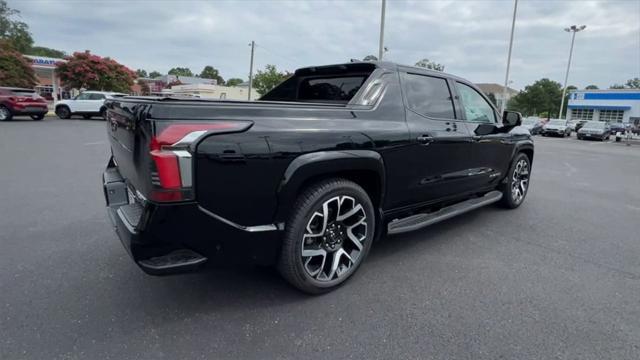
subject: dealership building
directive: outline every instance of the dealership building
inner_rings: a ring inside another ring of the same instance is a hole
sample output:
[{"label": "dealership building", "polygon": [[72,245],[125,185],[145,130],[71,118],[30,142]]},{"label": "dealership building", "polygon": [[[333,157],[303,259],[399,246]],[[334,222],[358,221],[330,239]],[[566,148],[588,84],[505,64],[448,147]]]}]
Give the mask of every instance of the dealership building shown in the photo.
[{"label": "dealership building", "polygon": [[40,56],[24,55],[31,61],[31,65],[35,72],[37,81],[35,88],[39,94],[49,100],[56,98],[56,93],[58,99],[63,98],[68,98],[69,94],[60,87],[60,79],[55,75],[56,62],[64,62],[67,60]]},{"label": "dealership building", "polygon": [[569,96],[567,116],[567,120],[589,120],[627,123],[640,125],[640,89],[611,89],[607,90],[576,90],[571,92]]}]

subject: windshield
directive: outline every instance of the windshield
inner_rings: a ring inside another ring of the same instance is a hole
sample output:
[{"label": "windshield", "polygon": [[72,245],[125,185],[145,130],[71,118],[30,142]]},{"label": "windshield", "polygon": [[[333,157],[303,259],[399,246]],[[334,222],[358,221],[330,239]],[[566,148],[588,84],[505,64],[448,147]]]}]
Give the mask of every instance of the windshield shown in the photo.
[{"label": "windshield", "polygon": [[605,127],[605,123],[604,122],[596,121],[588,121],[584,126],[584,128],[602,129]]},{"label": "windshield", "polygon": [[547,125],[559,126],[563,126],[566,125],[566,121],[564,120],[550,120]]},{"label": "windshield", "polygon": [[523,121],[523,125],[535,125],[538,121],[536,119],[532,119],[528,118],[529,119],[524,119]]}]

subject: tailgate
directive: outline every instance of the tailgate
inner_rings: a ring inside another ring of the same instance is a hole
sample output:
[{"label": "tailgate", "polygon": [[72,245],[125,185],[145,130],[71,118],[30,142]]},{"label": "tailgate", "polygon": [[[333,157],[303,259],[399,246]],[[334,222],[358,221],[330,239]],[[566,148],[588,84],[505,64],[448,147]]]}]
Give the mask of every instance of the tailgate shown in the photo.
[{"label": "tailgate", "polygon": [[[196,144],[207,135],[246,131],[253,123],[249,121],[227,121],[207,119],[188,120],[183,108],[167,104],[160,105],[144,101],[138,102],[126,99],[107,100],[107,124],[113,159],[120,173],[133,193],[141,195],[145,198],[157,202],[189,201],[194,200],[193,154]],[[151,119],[153,112],[158,107],[167,108],[171,114],[171,118]],[[208,112],[215,112],[215,108],[207,107]],[[181,113],[185,113],[184,117],[177,117]]]},{"label": "tailgate", "polygon": [[127,103],[116,101],[109,101],[107,105],[107,130],[113,159],[122,177],[126,180],[128,185],[148,197],[152,190],[151,177],[151,158],[149,152],[149,148],[152,136],[152,121],[145,121],[143,117],[145,106],[134,103]]}]

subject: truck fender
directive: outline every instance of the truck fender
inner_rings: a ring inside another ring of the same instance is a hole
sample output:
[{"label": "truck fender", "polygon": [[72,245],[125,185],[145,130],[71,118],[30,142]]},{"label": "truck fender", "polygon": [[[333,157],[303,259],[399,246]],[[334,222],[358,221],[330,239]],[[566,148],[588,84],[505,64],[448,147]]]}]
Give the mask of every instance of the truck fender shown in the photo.
[{"label": "truck fender", "polygon": [[[383,204],[385,184],[385,173],[383,160],[380,154],[371,150],[343,150],[339,151],[324,151],[309,153],[296,157],[289,165],[285,171],[278,187],[278,208],[275,219],[277,223],[286,222],[287,217],[299,193],[307,181],[335,176],[349,178],[348,174],[361,173],[373,176],[370,180],[377,184],[377,194],[368,193],[378,208]],[[373,191],[363,186],[369,192]]]}]

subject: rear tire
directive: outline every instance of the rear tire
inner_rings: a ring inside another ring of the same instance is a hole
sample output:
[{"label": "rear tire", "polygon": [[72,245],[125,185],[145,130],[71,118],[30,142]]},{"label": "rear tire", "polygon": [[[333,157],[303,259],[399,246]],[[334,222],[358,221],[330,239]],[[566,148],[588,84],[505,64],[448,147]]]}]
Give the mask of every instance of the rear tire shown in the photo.
[{"label": "rear tire", "polygon": [[33,115],[29,116],[34,120],[37,121],[41,120],[46,116],[42,114],[40,115]]},{"label": "rear tire", "polygon": [[356,183],[343,179],[328,179],[309,186],[298,196],[286,225],[280,257],[277,266],[280,273],[291,285],[304,292],[311,294],[319,294],[331,291],[340,286],[353,275],[365,259],[373,242],[375,230],[375,214],[373,205],[367,193]]},{"label": "rear tire", "polygon": [[6,107],[4,106],[0,106],[0,121],[8,121],[12,120],[13,115],[12,115],[10,110]]},{"label": "rear tire", "polygon": [[503,194],[500,204],[504,207],[510,209],[514,209],[520,206],[523,202],[528,192],[530,179],[531,163],[527,155],[523,153],[517,154],[512,163],[507,174],[506,182],[500,187]]},{"label": "rear tire", "polygon": [[60,106],[56,108],[55,112],[57,116],[61,119],[68,119],[71,117],[71,113],[70,109],[66,106]]}]

